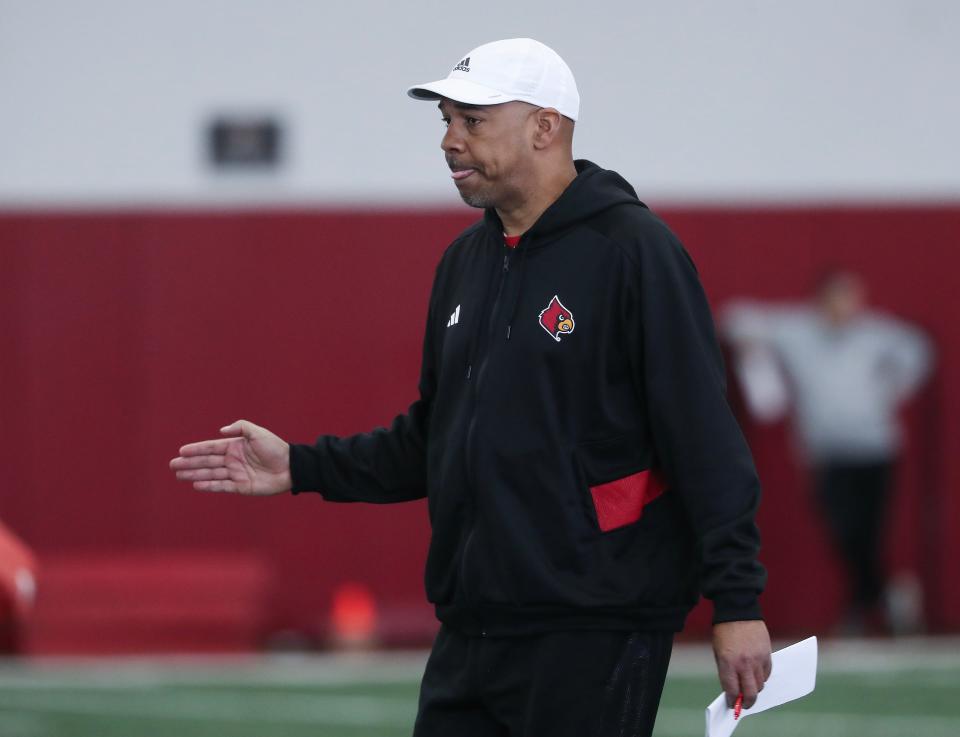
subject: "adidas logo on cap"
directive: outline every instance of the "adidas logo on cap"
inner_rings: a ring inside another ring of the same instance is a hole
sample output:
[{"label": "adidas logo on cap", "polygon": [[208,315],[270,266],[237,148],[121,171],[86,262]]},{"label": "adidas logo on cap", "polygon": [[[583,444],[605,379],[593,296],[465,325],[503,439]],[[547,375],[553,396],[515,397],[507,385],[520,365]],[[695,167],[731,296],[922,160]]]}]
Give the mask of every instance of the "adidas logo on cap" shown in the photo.
[{"label": "adidas logo on cap", "polygon": [[470,57],[467,57],[462,60],[455,66],[453,71],[458,71],[469,72],[470,70],[469,66],[470,62]]}]

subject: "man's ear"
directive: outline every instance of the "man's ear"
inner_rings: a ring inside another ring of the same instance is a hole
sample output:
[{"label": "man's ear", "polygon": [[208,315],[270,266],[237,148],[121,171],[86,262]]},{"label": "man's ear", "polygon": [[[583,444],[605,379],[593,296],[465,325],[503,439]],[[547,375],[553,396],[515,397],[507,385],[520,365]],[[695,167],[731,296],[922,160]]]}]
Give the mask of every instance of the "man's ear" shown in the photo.
[{"label": "man's ear", "polygon": [[533,113],[535,125],[533,144],[536,149],[540,150],[548,147],[556,139],[560,132],[562,117],[560,113],[554,108],[539,108]]}]

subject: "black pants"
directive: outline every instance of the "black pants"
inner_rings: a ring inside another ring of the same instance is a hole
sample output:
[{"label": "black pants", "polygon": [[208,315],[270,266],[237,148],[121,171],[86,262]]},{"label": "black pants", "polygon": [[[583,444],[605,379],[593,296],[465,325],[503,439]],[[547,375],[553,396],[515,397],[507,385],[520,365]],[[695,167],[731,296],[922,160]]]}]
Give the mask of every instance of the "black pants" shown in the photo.
[{"label": "black pants", "polygon": [[857,609],[865,610],[873,608],[879,603],[884,590],[886,578],[882,561],[882,536],[893,477],[897,459],[886,459],[870,462],[832,461],[819,464],[814,470],[818,497],[825,516],[832,541],[845,563],[850,584],[851,605]]},{"label": "black pants", "polygon": [[652,732],[672,648],[673,632],[567,631],[520,637],[467,637],[443,625],[438,633],[423,676],[414,737],[648,737]]}]

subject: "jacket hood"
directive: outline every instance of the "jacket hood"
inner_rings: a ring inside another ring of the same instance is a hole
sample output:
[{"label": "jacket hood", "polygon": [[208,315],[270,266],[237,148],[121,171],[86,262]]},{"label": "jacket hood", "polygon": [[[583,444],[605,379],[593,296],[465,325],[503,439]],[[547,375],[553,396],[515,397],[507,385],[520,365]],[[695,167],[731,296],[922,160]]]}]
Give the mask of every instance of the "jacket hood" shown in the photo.
[{"label": "jacket hood", "polygon": [[[614,171],[605,169],[586,159],[576,159],[574,163],[578,174],[558,198],[542,214],[526,234],[538,238],[562,231],[615,206],[626,204],[647,207],[639,198],[635,190],[624,178]],[[485,212],[485,220],[490,228],[495,228],[498,235],[502,234],[502,223],[495,209],[489,207]]]}]

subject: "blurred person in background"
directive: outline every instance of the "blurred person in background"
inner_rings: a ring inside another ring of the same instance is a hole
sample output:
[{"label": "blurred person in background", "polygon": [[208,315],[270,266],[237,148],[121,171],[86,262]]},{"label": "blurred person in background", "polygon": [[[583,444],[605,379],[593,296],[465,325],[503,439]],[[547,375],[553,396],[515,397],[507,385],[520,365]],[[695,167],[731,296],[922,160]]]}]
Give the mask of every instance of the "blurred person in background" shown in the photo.
[{"label": "blurred person in background", "polygon": [[897,633],[918,629],[918,603],[903,600],[920,594],[890,588],[883,562],[883,533],[903,440],[897,412],[902,403],[914,394],[931,371],[934,353],[931,341],[923,332],[900,319],[867,307],[867,292],[862,277],[848,269],[830,268],[817,280],[812,301],[806,304],[774,305],[742,299],[729,302],[719,315],[720,328],[733,345],[749,409],[761,421],[773,420],[792,407],[793,449],[808,466],[830,538],[845,566],[849,600],[839,627],[840,634],[859,635],[885,628]]},{"label": "blurred person in background", "polygon": [[23,625],[33,605],[36,588],[36,560],[29,548],[8,528],[0,522],[0,653],[16,653],[21,650]]},{"label": "blurred person in background", "polygon": [[389,427],[350,437],[322,436],[313,445],[290,443],[244,419],[221,429],[224,438],[185,445],[170,466],[198,490],[259,494],[318,491],[329,501],[389,503],[428,497],[432,533],[425,575],[426,591],[442,623],[422,678],[415,737],[467,737],[519,735],[642,737],[652,731],[675,634],[702,593],[713,601],[714,648],[719,678],[731,706],[740,693],[749,709],[771,670],[770,639],[757,602],[766,581],[755,518],[761,488],[749,449],[726,400],[724,371],[709,306],[694,263],[679,241],[618,174],[571,155],[580,98],[571,72],[556,52],[531,39],[511,39],[478,46],[459,60],[447,78],[413,87],[407,93],[437,104],[446,127],[440,145],[461,198],[485,214],[450,244],[436,270],[424,340],[419,399]]}]

